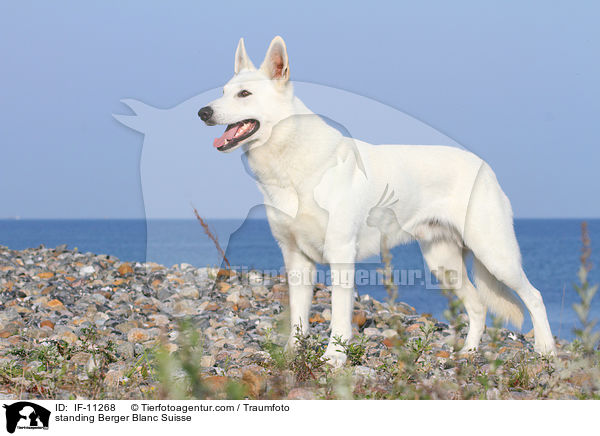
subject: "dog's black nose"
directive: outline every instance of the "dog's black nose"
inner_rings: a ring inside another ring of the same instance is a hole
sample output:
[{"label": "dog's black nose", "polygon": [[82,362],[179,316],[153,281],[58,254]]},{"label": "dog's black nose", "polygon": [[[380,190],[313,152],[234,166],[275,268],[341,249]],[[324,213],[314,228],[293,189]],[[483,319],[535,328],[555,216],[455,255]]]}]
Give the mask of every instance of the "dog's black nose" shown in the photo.
[{"label": "dog's black nose", "polygon": [[211,118],[213,114],[213,110],[210,106],[206,106],[206,107],[201,108],[198,113],[198,114],[202,121],[206,122]]}]

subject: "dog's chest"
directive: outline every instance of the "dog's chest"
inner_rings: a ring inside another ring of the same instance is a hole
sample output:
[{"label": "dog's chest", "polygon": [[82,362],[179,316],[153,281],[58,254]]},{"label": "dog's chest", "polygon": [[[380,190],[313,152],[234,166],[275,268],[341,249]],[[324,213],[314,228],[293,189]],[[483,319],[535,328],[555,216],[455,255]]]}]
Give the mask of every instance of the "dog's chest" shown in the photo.
[{"label": "dog's chest", "polygon": [[295,216],[298,212],[299,205],[306,198],[314,198],[314,184],[311,180],[318,178],[314,170],[314,166],[299,158],[293,150],[286,151],[267,146],[263,146],[248,153],[248,164],[254,175],[265,200],[265,204],[276,208],[290,216]]},{"label": "dog's chest", "polygon": [[264,196],[265,205],[269,222],[273,235],[278,241],[282,247],[294,247],[316,262],[323,262],[323,248],[328,220],[328,212],[317,204],[316,198],[317,188],[323,179],[323,174],[331,165],[324,164],[320,156],[309,159],[297,149],[283,147],[276,149],[265,146],[252,151],[248,156],[248,163],[255,175],[260,189]]},{"label": "dog's chest", "polygon": [[284,213],[279,209],[272,207],[267,207],[267,214],[272,233],[283,249],[287,248],[302,252],[309,258],[316,262],[323,263],[323,250],[325,238],[327,222],[327,215],[323,211],[315,210],[311,210],[309,214],[303,207],[299,208],[299,213],[293,216]]},{"label": "dog's chest", "polygon": [[258,182],[259,187],[263,194],[267,215],[273,236],[284,247],[295,247],[316,262],[321,262],[328,215],[326,211],[318,206],[314,199],[313,189],[306,189],[306,184],[287,176],[285,177],[269,179],[261,178]]}]

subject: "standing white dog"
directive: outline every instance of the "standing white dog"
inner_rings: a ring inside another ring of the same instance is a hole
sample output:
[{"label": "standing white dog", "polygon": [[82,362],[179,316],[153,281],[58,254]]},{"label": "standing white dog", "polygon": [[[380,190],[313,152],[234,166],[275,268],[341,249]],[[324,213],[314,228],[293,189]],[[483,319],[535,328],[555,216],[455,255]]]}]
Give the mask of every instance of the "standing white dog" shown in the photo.
[{"label": "standing white dog", "polygon": [[[294,348],[296,328],[307,332],[316,262],[330,264],[332,276],[332,310],[331,337],[351,338],[355,261],[379,253],[382,237],[390,247],[417,239],[425,260],[444,288],[454,290],[465,306],[469,319],[469,329],[463,351],[477,348],[484,329],[487,308],[517,325],[523,322],[523,307],[511,289],[522,299],[531,315],[535,336],[535,349],[541,353],[555,353],[554,343],[540,292],[531,285],[522,269],[520,253],[513,227],[511,206],[490,167],[474,154],[456,148],[441,146],[374,145],[345,137],[312,112],[294,95],[285,43],[281,37],[274,37],[261,68],[256,69],[247,55],[242,38],[235,54],[235,75],[224,87],[224,95],[200,110],[199,117],[209,125],[228,124],[224,134],[213,142],[218,151],[231,151],[242,146],[263,193],[270,227],[281,248],[288,275],[292,333],[287,348]],[[343,364],[346,356],[331,338],[325,356],[335,365]],[[473,253],[475,286],[469,281],[464,259],[468,253]]]}]

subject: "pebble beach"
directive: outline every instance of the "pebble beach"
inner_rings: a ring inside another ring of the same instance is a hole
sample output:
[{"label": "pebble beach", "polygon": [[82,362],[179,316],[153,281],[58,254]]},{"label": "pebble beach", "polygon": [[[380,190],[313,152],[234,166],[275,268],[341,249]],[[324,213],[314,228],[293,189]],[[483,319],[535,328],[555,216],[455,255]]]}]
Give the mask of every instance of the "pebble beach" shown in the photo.
[{"label": "pebble beach", "polygon": [[[243,397],[303,399],[357,397],[388,398],[399,383],[396,379],[404,364],[395,349],[400,327],[410,348],[428,334],[426,346],[419,349],[414,364],[419,377],[401,381],[421,398],[464,398],[471,382],[484,374],[494,382],[482,392],[476,385],[477,397],[490,399],[577,398],[582,389],[593,396],[597,389],[596,373],[569,367],[574,352],[568,342],[558,342],[558,356],[552,365],[540,359],[533,351],[533,337],[498,328],[493,339],[486,331],[480,351],[468,356],[457,356],[455,345],[465,331],[464,327],[457,332],[448,325],[403,303],[390,305],[365,295],[356,298],[353,319],[356,337],[361,338],[365,353],[359,360],[335,371],[325,366],[307,382],[295,379],[290,369],[276,370],[264,343],[286,344],[287,284],[283,276],[266,276],[257,271],[239,273],[216,268],[197,268],[185,263],[168,267],[152,263],[128,263],[111,256],[77,252],[64,246],[49,248],[42,247],[17,251],[0,246],[0,394],[5,398],[89,398],[95,396],[106,398],[158,398],[166,395],[149,362],[144,373],[143,366],[158,345],[174,356],[181,350],[181,323],[185,320],[201,337],[201,352],[198,357],[199,376],[211,389],[206,398],[223,398],[223,387],[232,380],[246,387]],[[316,285],[314,292],[309,331],[326,341],[331,316],[330,291],[323,285]],[[527,380],[510,384],[509,380],[518,369],[518,361],[525,367]],[[59,348],[51,363],[33,352],[41,347],[45,350]],[[350,389],[337,389],[332,381],[341,375],[348,381]],[[512,364],[498,371],[489,356]],[[70,375],[69,383],[57,383],[56,370]],[[110,349],[110,358],[99,363],[98,349]],[[94,377],[94,391],[84,389]],[[134,378],[136,382],[135,390],[127,388]],[[45,374],[54,382],[46,387]],[[171,375],[176,378],[181,369],[174,369]],[[60,346],[71,351],[62,354]],[[95,345],[91,346],[90,331]]]}]

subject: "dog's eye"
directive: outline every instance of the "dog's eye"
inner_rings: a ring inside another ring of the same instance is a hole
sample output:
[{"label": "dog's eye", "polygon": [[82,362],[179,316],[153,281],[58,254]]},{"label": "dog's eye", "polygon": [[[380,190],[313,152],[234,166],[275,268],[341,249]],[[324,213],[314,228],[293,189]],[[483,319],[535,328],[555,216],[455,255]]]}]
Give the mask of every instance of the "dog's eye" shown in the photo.
[{"label": "dog's eye", "polygon": [[236,95],[239,97],[244,98],[249,96],[252,93],[246,90],[242,90]]}]

